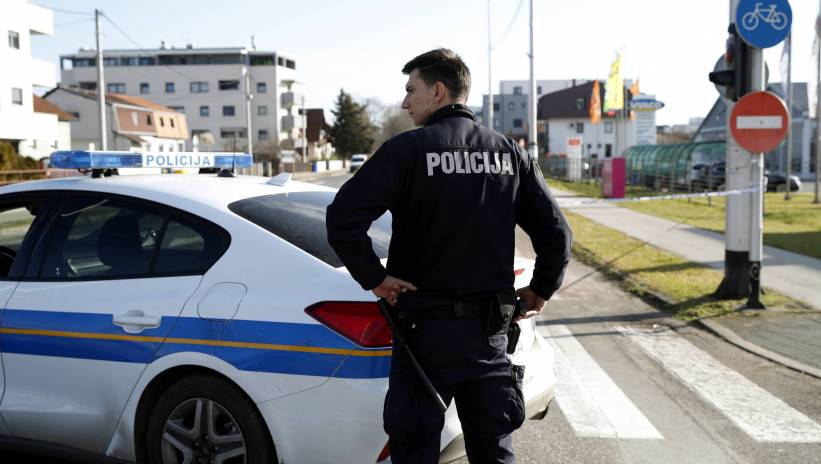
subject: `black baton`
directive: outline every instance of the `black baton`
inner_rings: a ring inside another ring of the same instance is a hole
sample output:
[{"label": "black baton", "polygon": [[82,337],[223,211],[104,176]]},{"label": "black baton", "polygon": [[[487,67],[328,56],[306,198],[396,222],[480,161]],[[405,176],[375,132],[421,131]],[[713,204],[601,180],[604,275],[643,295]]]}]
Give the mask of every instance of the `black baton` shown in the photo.
[{"label": "black baton", "polygon": [[409,346],[405,342],[392,317],[387,303],[382,298],[377,301],[381,313],[387,322],[395,338],[395,342],[397,342],[403,346],[410,360],[411,365],[428,392],[431,398],[443,414],[447,411],[447,406],[432,384],[413,354]]}]

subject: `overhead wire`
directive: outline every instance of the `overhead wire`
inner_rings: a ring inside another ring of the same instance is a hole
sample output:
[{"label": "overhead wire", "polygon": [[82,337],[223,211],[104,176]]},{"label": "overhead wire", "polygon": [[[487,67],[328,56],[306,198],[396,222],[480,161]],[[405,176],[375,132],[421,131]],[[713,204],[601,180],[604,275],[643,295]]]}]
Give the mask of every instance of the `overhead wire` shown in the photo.
[{"label": "overhead wire", "polygon": [[494,49],[500,46],[506,39],[512,30],[520,13],[524,0],[520,0],[520,1],[514,13],[514,14],[505,30],[495,42],[491,42],[491,49]]}]

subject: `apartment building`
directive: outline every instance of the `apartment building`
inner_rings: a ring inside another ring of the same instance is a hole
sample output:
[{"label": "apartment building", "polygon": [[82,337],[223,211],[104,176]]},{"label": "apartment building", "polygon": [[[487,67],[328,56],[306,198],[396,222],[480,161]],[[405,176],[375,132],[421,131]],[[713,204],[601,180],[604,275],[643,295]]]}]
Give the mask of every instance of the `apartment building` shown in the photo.
[{"label": "apartment building", "polygon": [[[137,150],[159,152],[175,152],[186,151],[186,142],[190,139],[185,115],[140,97],[106,93],[106,114],[107,128],[106,141],[108,150]],[[77,88],[59,86],[43,96],[46,101],[55,104],[73,116],[71,127],[71,149],[77,150],[100,149],[99,123],[99,100],[96,92]]]},{"label": "apartment building", "polygon": [[4,0],[0,6],[0,61],[2,68],[0,75],[0,139],[11,143],[20,154],[37,158],[45,157],[54,149],[62,148],[59,143],[61,139],[58,115],[53,112],[36,111],[34,99],[35,90],[39,87],[52,88],[55,84],[55,70],[52,64],[41,60],[33,59],[31,55],[32,36],[53,34],[53,14],[51,10],[32,4],[25,0]]},{"label": "apartment building", "polygon": [[[302,100],[296,91],[296,61],[276,52],[243,47],[221,48],[196,48],[191,45],[182,48],[166,47],[164,43],[158,49],[148,50],[131,49],[115,50],[104,50],[103,59],[107,92],[141,97],[186,115],[191,135],[211,134],[201,140],[214,140],[213,145],[199,143],[198,149],[205,151],[248,151],[248,121],[250,116],[253,146],[273,143],[280,149],[293,149],[301,147],[299,133],[303,122],[297,113]],[[62,85],[87,90],[97,91],[96,50],[81,50],[76,53],[60,56]],[[192,150],[192,141],[188,139],[185,149]],[[246,93],[251,101],[248,112]]]}]

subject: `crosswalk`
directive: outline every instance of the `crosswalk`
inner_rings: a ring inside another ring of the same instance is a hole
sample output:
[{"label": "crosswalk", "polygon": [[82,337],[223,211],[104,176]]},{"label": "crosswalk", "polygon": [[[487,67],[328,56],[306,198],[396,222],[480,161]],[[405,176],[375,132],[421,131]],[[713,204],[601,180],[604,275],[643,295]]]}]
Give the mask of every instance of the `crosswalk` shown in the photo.
[{"label": "crosswalk", "polygon": [[[697,347],[669,328],[654,329],[620,326],[614,328],[616,336],[623,337],[722,415],[749,437],[758,442],[803,443],[821,443],[821,425]],[[538,331],[553,347],[555,352],[556,400],[558,404],[577,436],[639,440],[664,440],[664,436],[587,351],[566,326],[556,324],[539,326]]]}]

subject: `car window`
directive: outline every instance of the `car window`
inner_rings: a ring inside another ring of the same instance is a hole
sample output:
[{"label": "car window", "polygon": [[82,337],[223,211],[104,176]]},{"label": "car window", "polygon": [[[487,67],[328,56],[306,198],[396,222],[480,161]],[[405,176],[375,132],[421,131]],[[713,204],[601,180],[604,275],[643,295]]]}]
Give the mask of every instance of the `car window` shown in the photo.
[{"label": "car window", "polygon": [[158,256],[153,271],[157,274],[204,274],[223,253],[229,245],[228,234],[222,230],[205,222],[188,221],[178,217],[171,217],[168,222],[163,234]]},{"label": "car window", "polygon": [[22,245],[31,228],[34,221],[43,209],[37,202],[26,202],[22,204],[8,205],[0,206],[0,277],[6,277],[15,261]]},{"label": "car window", "polygon": [[[228,205],[231,211],[305,251],[317,258],[334,267],[340,267],[344,265],[328,243],[326,234],[325,211],[335,196],[335,192],[293,192],[295,193],[268,195],[240,200]],[[380,259],[387,258],[391,235],[391,214],[387,212],[374,222],[368,232],[375,253]]]},{"label": "car window", "polygon": [[74,197],[66,201],[52,224],[47,238],[45,255],[40,274],[41,278],[88,278],[138,276],[147,274],[165,218],[140,206],[109,199],[82,197]]}]

